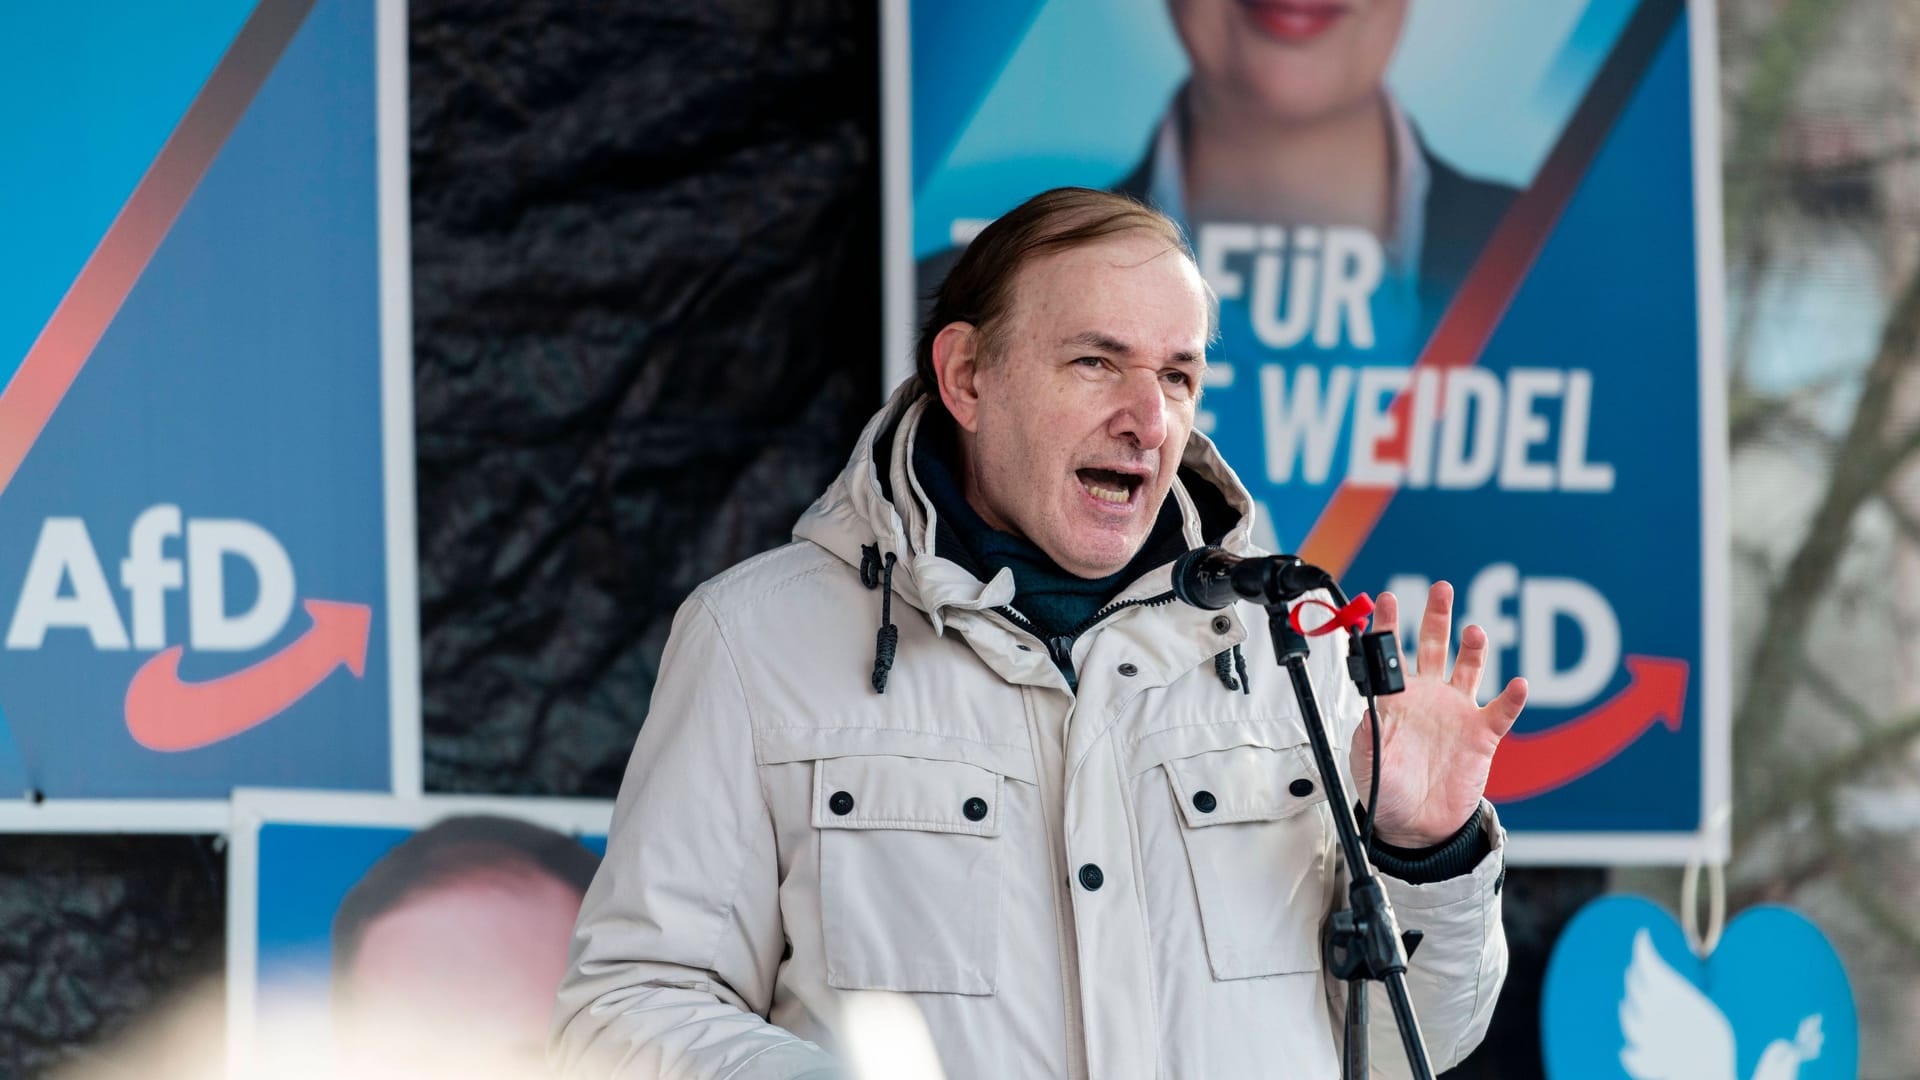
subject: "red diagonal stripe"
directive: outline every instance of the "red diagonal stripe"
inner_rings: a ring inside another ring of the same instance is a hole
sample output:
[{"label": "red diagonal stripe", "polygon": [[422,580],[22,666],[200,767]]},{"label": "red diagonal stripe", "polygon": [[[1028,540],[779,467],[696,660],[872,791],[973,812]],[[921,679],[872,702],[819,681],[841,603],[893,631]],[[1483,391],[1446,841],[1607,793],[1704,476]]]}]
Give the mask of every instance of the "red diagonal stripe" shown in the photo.
[{"label": "red diagonal stripe", "polygon": [[[1684,6],[1679,0],[1644,0],[1531,185],[1515,201],[1441,319],[1415,365],[1446,369],[1476,364],[1564,210]],[[1302,557],[1337,576],[1344,573],[1381,518],[1397,489],[1344,481],[1334,493],[1299,550]],[[1405,438],[1413,396],[1411,383],[1394,401],[1389,410],[1402,434],[1381,458],[1405,462]]]},{"label": "red diagonal stripe", "polygon": [[218,152],[258,92],[313,5],[314,0],[261,0],[205,83],[38,336],[0,398],[0,493],[4,491]]}]

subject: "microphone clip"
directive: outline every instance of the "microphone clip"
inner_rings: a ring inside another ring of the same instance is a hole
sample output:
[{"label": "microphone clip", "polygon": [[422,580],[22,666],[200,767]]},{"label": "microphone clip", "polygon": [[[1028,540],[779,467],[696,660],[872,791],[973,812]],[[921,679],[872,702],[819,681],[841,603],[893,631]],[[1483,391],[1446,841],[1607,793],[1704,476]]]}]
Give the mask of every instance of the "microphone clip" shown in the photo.
[{"label": "microphone clip", "polygon": [[1348,655],[1347,660],[1349,674],[1362,696],[1384,696],[1402,692],[1405,688],[1404,668],[1395,631],[1378,630],[1360,634],[1358,640],[1359,648]]}]

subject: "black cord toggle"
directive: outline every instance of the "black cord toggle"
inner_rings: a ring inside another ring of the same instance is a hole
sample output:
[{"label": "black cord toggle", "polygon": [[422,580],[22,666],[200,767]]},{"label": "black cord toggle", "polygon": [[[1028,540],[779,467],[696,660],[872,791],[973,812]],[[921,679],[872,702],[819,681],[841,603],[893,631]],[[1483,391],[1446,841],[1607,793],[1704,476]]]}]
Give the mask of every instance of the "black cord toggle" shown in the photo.
[{"label": "black cord toggle", "polygon": [[899,634],[897,626],[892,623],[890,612],[892,594],[891,579],[898,557],[892,552],[886,553],[883,563],[877,544],[862,546],[861,581],[869,589],[883,587],[883,602],[880,627],[876,636],[875,658],[871,680],[874,690],[879,693],[885,692],[891,669],[895,661]]}]

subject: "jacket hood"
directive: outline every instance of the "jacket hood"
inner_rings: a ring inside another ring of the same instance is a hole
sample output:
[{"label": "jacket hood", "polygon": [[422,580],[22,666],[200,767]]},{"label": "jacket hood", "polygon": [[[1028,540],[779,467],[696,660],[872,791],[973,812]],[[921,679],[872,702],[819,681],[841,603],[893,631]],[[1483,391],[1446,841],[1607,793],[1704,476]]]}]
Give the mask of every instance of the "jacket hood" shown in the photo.
[{"label": "jacket hood", "polygon": [[[934,399],[910,376],[864,427],[847,465],[798,520],[792,536],[815,543],[855,568],[864,566],[863,547],[876,546],[881,559],[890,554],[898,559],[891,585],[899,598],[926,613],[940,633],[948,610],[983,610],[1010,604],[1015,593],[1012,573],[1004,568],[984,583],[962,566],[935,553],[936,511],[911,470],[913,442]],[[1205,527],[1190,486],[1208,485],[1207,501],[1224,505],[1233,522],[1215,543],[1239,555],[1259,553],[1250,540],[1255,514],[1252,498],[1207,436],[1195,430],[1190,436],[1171,493],[1183,517],[1183,533],[1189,548],[1207,543]],[[1164,566],[1122,589],[1123,598],[1143,590],[1165,591],[1169,570]]]}]

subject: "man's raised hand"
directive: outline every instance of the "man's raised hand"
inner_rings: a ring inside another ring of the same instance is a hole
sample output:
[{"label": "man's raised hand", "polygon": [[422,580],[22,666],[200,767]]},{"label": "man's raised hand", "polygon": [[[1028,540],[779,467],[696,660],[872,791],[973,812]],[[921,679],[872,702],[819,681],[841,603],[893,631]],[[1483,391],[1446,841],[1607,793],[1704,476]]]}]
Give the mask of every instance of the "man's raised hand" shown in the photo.
[{"label": "man's raised hand", "polygon": [[[1377,699],[1383,714],[1379,803],[1373,814],[1375,833],[1383,842],[1402,848],[1420,848],[1440,843],[1458,831],[1474,813],[1483,794],[1495,749],[1522,711],[1528,690],[1524,679],[1516,677],[1487,706],[1478,706],[1475,696],[1486,667],[1488,640],[1483,628],[1471,624],[1462,631],[1460,650],[1450,678],[1445,673],[1450,641],[1452,586],[1443,580],[1431,586],[1418,635],[1414,673],[1407,678],[1404,692]],[[1349,758],[1358,798],[1365,801],[1373,771],[1370,713],[1355,733]],[[1398,632],[1398,600],[1390,591],[1378,596],[1374,629]]]}]

